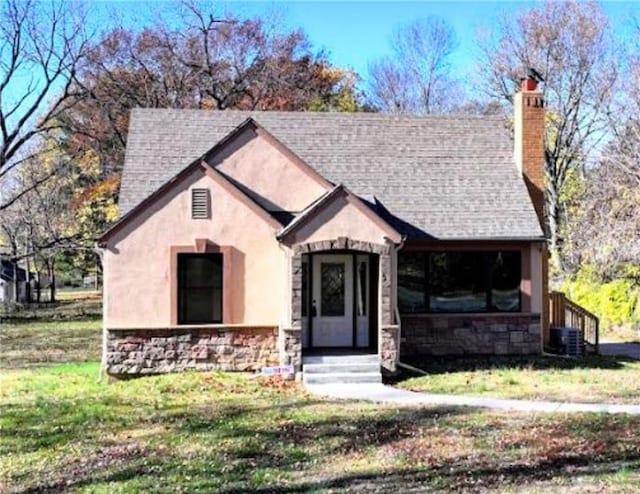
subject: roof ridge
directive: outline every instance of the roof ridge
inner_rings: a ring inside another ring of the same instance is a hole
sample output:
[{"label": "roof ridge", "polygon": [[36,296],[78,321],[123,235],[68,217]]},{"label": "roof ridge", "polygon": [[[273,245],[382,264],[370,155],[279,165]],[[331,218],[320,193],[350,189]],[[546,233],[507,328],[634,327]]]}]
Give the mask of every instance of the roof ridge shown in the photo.
[{"label": "roof ridge", "polygon": [[136,113],[192,113],[216,115],[247,115],[249,119],[254,115],[276,115],[299,116],[327,118],[333,117],[342,118],[365,118],[380,119],[403,120],[429,120],[466,119],[481,120],[485,119],[496,120],[507,120],[507,115],[489,115],[457,113],[430,114],[426,115],[408,114],[401,114],[378,112],[335,112],[313,111],[292,111],[270,110],[243,110],[227,109],[223,110],[211,109],[175,108],[160,108],[134,107],[129,112]]}]

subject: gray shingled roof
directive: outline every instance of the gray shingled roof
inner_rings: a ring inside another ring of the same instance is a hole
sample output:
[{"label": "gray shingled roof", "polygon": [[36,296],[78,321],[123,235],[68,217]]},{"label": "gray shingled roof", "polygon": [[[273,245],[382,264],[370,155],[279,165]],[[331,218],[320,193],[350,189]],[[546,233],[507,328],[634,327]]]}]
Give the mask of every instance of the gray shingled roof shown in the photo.
[{"label": "gray shingled roof", "polygon": [[414,117],[363,113],[355,114],[333,113],[256,112],[138,109],[132,111],[119,203],[120,215],[125,214],[190,163],[206,152],[250,116],[327,179],[336,184],[342,183],[363,199],[376,205],[380,214],[402,233],[414,238],[463,239],[498,239],[539,238],[543,235],[525,186],[513,160],[513,146],[503,119],[498,117],[456,116]]}]

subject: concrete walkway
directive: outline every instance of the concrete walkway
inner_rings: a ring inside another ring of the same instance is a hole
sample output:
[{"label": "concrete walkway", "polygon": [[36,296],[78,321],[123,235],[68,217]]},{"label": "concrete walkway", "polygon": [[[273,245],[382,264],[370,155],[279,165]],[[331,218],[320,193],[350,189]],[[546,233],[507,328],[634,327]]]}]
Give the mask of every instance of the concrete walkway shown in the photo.
[{"label": "concrete walkway", "polygon": [[619,356],[626,357],[637,360],[640,360],[640,343],[630,343],[608,342],[601,342],[599,346],[599,350],[602,355],[613,356]]},{"label": "concrete walkway", "polygon": [[544,412],[567,413],[589,412],[604,413],[622,413],[636,415],[640,415],[640,405],[596,404],[500,399],[452,395],[419,393],[400,389],[380,384],[320,384],[316,385],[307,385],[306,389],[311,393],[323,396],[342,399],[362,400],[408,406],[432,405],[443,406],[462,406],[500,410],[507,410],[529,412]]}]

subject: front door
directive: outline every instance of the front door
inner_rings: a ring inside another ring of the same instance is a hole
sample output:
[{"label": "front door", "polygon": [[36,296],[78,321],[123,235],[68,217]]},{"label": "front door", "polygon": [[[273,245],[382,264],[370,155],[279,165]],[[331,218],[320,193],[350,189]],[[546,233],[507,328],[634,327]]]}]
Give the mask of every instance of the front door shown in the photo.
[{"label": "front door", "polygon": [[312,295],[312,347],[349,347],[354,346],[354,333],[353,329],[354,319],[354,291],[353,256],[340,254],[330,255],[313,255]]}]

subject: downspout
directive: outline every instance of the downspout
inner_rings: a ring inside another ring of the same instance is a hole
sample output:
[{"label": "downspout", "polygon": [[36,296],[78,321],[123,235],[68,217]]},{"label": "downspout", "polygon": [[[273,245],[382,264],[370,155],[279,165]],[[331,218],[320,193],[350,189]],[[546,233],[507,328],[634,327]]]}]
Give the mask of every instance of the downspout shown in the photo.
[{"label": "downspout", "polygon": [[101,361],[97,381],[99,384],[106,373],[107,363],[107,340],[106,317],[107,310],[106,303],[107,298],[106,295],[106,278],[105,274],[106,272],[104,264],[104,249],[97,242],[92,250],[98,255],[98,256],[102,265],[103,278],[102,293],[102,346]]}]

